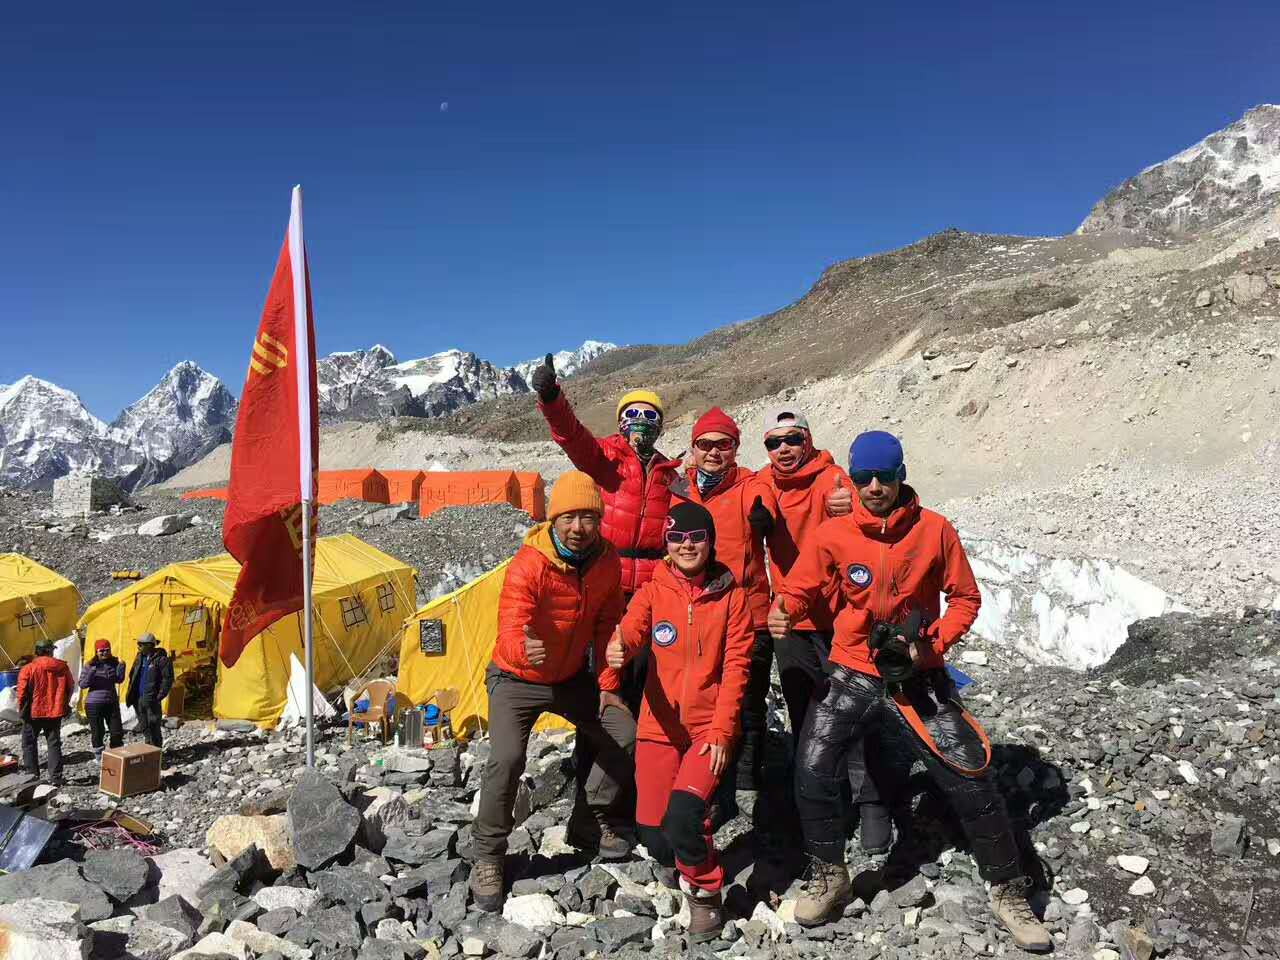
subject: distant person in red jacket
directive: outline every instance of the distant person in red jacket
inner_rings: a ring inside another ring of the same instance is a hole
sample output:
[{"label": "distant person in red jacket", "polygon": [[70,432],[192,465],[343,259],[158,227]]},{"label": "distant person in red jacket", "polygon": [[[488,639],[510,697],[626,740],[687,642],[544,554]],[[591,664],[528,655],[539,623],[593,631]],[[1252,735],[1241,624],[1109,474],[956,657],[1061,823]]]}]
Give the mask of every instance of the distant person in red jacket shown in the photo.
[{"label": "distant person in red jacket", "polygon": [[750,679],[742,709],[742,735],[733,773],[737,790],[758,791],[762,783],[767,725],[766,701],[770,685],[774,648],[767,622],[770,604],[770,586],[765,559],[765,538],[771,534],[778,507],[773,490],[752,471],[736,464],[741,432],[736,422],[718,406],[703,414],[694,424],[691,440],[693,465],[672,484],[673,499],[703,505],[715,520],[717,561],[728,568],[746,596],[754,635]]},{"label": "distant person in red jacket", "polygon": [[[906,468],[900,441],[888,433],[873,431],[859,435],[851,446],[849,474],[859,498],[851,515],[824,522],[779,587],[769,621],[775,638],[784,637],[822,597],[824,588],[836,577],[842,596],[830,657],[832,668],[823,697],[811,703],[800,738],[795,787],[805,849],[811,860],[810,881],[795,909],[795,921],[809,927],[837,919],[852,895],[841,826],[840,784],[853,772],[869,732],[879,731],[881,750],[921,761],[929,777],[954,808],[982,877],[991,884],[991,909],[1023,950],[1048,951],[1053,941],[1026,901],[1029,884],[1004,803],[989,772],[990,745],[980,725],[965,709],[945,668],[945,652],[964,637],[978,615],[981,596],[957,532],[945,518],[922,507],[914,490],[905,484]],[[940,617],[942,596],[948,605]]]},{"label": "distant person in red jacket", "polygon": [[649,582],[636,593],[606,652],[607,667],[600,675],[601,689],[617,688],[625,661],[647,646],[652,652],[637,736],[638,829],[651,855],[665,867],[677,866],[690,911],[689,940],[696,943],[716,940],[724,927],[721,893],[725,875],[715,849],[708,805],[732,758],[749,671],[753,632],[748,597],[729,568],[717,560],[717,524],[706,508],[687,501],[671,507],[666,534],[668,557]]},{"label": "distant person in red jacket", "polygon": [[605,647],[623,612],[619,562],[615,549],[598,533],[603,506],[596,484],[584,474],[572,470],[555,481],[549,503],[550,520],[534,526],[508,566],[499,601],[497,639],[486,676],[491,750],[484,769],[478,812],[473,823],[474,863],[469,881],[473,899],[483,911],[501,910],[504,890],[504,862],[518,785],[525,768],[528,741],[534,725],[544,713],[557,713],[575,723],[579,740],[592,739],[598,758],[583,786],[584,805],[598,821],[600,857],[619,860],[631,854],[632,844],[624,835],[631,824],[618,823],[615,800],[633,781],[634,718],[615,692],[601,693],[587,656],[593,650],[595,663],[603,663]]},{"label": "distant person in red jacket", "polygon": [[53,656],[53,641],[42,637],[35,644],[35,658],[20,669],[17,685],[17,698],[22,720],[22,743],[24,764],[27,772],[37,778],[40,774],[37,736],[43,735],[46,742],[49,783],[55,786],[62,785],[61,723],[70,713],[70,703],[74,687],[74,679],[67,664]]}]

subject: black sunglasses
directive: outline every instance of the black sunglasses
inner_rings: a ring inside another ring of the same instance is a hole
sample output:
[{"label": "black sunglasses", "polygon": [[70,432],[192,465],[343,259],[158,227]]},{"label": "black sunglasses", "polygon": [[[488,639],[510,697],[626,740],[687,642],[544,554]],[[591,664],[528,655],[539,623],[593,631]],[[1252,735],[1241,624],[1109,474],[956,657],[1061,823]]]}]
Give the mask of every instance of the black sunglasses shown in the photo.
[{"label": "black sunglasses", "polygon": [[882,484],[887,485],[899,480],[899,470],[895,468],[884,470],[855,470],[850,473],[850,477],[855,486],[862,487],[868,485],[874,477]]},{"label": "black sunglasses", "polygon": [[778,436],[774,436],[765,438],[764,443],[766,450],[771,451],[777,450],[781,446],[785,444],[789,446],[802,446],[805,441],[805,434],[796,432]]}]

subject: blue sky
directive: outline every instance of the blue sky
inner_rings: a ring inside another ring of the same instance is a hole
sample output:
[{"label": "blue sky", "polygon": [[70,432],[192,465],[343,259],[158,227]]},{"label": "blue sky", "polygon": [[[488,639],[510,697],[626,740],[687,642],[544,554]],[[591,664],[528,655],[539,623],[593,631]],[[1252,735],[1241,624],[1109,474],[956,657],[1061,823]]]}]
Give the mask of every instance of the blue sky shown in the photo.
[{"label": "blue sky", "polygon": [[795,3],[427,3],[143,3],[10,7],[0,24],[0,384],[31,372],[79,392],[92,411],[109,420],[179,360],[192,358],[240,392],[248,350],[287,219],[290,186],[303,183],[320,352],[384,343],[404,359],[456,346],[504,364],[595,338],[627,342],[673,342],[775,309],[801,296],[827,264],[908,243],[942,228],[1033,234],[1069,232],[1108,188],[1280,94],[1280,65],[1243,40],[1277,33],[1280,4],[1233,3],[1231,16],[1208,16],[1199,2],[1031,4],[907,4]]}]

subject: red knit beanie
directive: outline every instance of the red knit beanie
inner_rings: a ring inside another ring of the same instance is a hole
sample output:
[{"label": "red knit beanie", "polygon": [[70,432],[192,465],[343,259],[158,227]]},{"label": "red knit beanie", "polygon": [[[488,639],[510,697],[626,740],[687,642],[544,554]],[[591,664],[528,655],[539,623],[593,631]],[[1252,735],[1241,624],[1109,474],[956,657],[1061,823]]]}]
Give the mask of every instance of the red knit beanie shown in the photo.
[{"label": "red knit beanie", "polygon": [[693,427],[692,438],[695,442],[703,434],[713,432],[723,433],[731,437],[736,443],[740,441],[740,432],[737,423],[719,407],[713,407],[699,418]]}]

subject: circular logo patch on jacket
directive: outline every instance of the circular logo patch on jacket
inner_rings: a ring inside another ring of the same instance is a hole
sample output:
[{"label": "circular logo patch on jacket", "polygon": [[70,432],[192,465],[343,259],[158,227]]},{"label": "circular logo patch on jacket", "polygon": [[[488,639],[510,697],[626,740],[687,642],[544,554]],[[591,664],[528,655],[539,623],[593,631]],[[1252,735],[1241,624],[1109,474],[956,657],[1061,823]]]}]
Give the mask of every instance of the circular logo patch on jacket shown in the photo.
[{"label": "circular logo patch on jacket", "polygon": [[856,563],[850,565],[847,569],[847,575],[850,582],[855,588],[863,589],[869,586],[872,581],[872,571],[865,565]]},{"label": "circular logo patch on jacket", "polygon": [[678,636],[677,628],[669,621],[661,621],[652,627],[652,639],[655,644],[661,647],[668,647],[675,643]]}]

